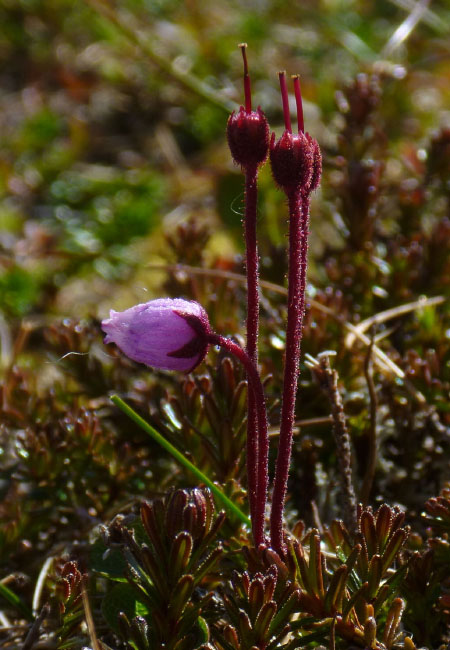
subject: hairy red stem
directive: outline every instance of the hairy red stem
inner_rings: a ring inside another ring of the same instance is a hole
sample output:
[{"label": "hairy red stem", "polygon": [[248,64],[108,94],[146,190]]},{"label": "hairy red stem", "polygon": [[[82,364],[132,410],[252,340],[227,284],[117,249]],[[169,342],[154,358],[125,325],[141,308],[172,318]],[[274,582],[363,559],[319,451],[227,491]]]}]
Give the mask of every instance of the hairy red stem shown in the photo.
[{"label": "hairy red stem", "polygon": [[[217,345],[225,349],[238,359],[243,365],[247,374],[250,390],[252,391],[256,406],[258,432],[260,432],[260,438],[262,437],[266,440],[268,446],[268,426],[266,405],[264,392],[259,373],[255,365],[246,351],[233,341],[215,333],[208,334],[208,342],[213,345]],[[256,548],[265,541],[264,536],[265,497],[264,500],[264,508],[257,508],[255,519],[252,519],[253,537]]]},{"label": "hairy red stem", "polygon": [[302,194],[300,190],[296,189],[288,194],[289,214],[289,260],[288,283],[288,307],[283,394],[279,444],[273,491],[271,517],[271,545],[279,554],[284,555],[285,549],[283,534],[283,514],[291,455],[292,437],[299,367],[300,349],[305,301],[309,202],[307,196]]},{"label": "hairy red stem", "polygon": [[[256,230],[257,214],[257,168],[247,167],[245,174],[245,206],[244,229],[246,248],[247,300],[247,352],[256,368],[258,363],[258,350],[257,346],[259,322],[259,291],[258,254]],[[258,435],[257,414],[253,392],[249,389],[248,394],[247,454],[246,455],[248,488],[251,518],[257,517],[257,510],[261,500],[259,485],[258,465],[259,459],[263,460],[264,449],[261,454]],[[267,485],[263,484],[260,488],[267,492]]]},{"label": "hairy red stem", "polygon": [[302,194],[301,203],[301,261],[300,272],[301,300],[299,309],[300,313],[299,332],[299,359],[300,357],[301,350],[300,346],[303,332],[303,324],[305,313],[306,291],[307,260],[308,248],[309,225],[310,209],[310,194],[306,192]]}]

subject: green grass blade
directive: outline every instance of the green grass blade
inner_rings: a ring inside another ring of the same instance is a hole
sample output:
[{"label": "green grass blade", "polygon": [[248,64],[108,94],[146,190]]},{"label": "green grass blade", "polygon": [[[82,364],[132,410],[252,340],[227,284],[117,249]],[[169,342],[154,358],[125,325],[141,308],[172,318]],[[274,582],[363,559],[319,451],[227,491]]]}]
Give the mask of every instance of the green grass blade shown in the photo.
[{"label": "green grass blade", "polygon": [[187,469],[191,471],[200,481],[209,487],[211,491],[229,513],[235,515],[247,526],[251,526],[251,521],[209,478],[194,465],[177,449],[147,422],[119,397],[116,394],[111,397],[112,402],[168,452],[181,464]]},{"label": "green grass blade", "polygon": [[31,609],[8,587],[0,582],[0,596],[2,597],[18,610],[30,621],[34,619]]}]

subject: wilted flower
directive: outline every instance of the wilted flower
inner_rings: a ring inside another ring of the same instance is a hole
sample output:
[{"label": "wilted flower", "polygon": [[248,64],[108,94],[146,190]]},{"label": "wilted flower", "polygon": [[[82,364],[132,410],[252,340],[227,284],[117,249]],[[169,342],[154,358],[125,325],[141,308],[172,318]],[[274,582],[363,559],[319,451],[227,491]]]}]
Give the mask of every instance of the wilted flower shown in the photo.
[{"label": "wilted flower", "polygon": [[122,312],[110,311],[110,318],[102,321],[102,329],[106,334],[105,343],[115,343],[125,355],[137,362],[159,369],[189,372],[202,362],[208,350],[208,338],[210,327],[207,313],[200,304],[182,299],[163,298],[134,306]]}]

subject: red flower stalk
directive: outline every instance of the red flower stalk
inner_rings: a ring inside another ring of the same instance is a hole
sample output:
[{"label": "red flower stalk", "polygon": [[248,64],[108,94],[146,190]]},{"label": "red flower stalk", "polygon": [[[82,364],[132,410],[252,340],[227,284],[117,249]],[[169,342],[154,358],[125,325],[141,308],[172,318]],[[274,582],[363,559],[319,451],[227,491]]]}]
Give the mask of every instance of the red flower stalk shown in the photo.
[{"label": "red flower stalk", "polygon": [[[257,422],[257,426],[260,439],[268,440],[268,431],[267,412],[264,392],[259,373],[257,368],[246,351],[233,341],[215,333],[211,333],[208,337],[208,343],[212,345],[217,345],[225,349],[239,360],[243,365],[246,371],[248,380],[249,390],[253,397]],[[264,531],[265,499],[264,502],[264,509],[261,508],[261,503],[256,504],[259,506],[256,510],[255,516],[252,516],[252,529],[254,541],[256,547],[264,543]],[[267,471],[267,460],[264,458],[266,471]]]},{"label": "red flower stalk", "polygon": [[271,134],[270,157],[273,175],[277,184],[287,195],[289,210],[289,260],[288,283],[288,309],[283,394],[279,443],[275,474],[271,514],[271,545],[279,554],[284,555],[285,549],[283,530],[283,516],[292,446],[292,436],[299,369],[300,347],[303,324],[305,301],[310,193],[319,185],[321,173],[321,156],[318,144],[310,135],[304,132],[302,100],[300,84],[298,76],[294,76],[294,88],[297,106],[298,134],[293,134],[290,121],[288,95],[285,73],[281,71],[279,75],[285,125],[285,131],[279,140],[275,143],[275,134]]},{"label": "red flower stalk", "polygon": [[[259,265],[256,230],[257,214],[257,181],[258,167],[265,162],[269,149],[269,126],[266,118],[260,107],[252,112],[251,87],[246,54],[246,44],[240,44],[244,66],[244,84],[245,106],[241,106],[237,113],[233,112],[228,121],[227,128],[227,137],[233,160],[240,165],[245,175],[245,206],[244,229],[246,249],[247,291],[247,352],[256,368],[258,363],[259,295]],[[267,497],[268,473],[268,439],[266,433],[258,428],[257,407],[252,391],[248,391],[247,458],[247,470],[248,490],[251,518],[254,523],[254,541],[256,546],[264,542],[264,516]]]}]

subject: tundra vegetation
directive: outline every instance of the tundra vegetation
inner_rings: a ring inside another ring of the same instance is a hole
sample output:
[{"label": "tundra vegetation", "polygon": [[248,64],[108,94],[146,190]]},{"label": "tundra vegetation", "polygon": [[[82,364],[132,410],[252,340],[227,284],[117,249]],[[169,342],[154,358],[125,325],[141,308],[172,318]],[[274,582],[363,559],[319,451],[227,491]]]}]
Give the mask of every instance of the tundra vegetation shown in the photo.
[{"label": "tundra vegetation", "polygon": [[[28,650],[243,650],[448,648],[450,641],[450,323],[448,301],[450,278],[450,11],[446,0],[319,1],[234,3],[127,0],[2,0],[0,16],[0,648]],[[122,338],[124,321],[135,339]]]}]

